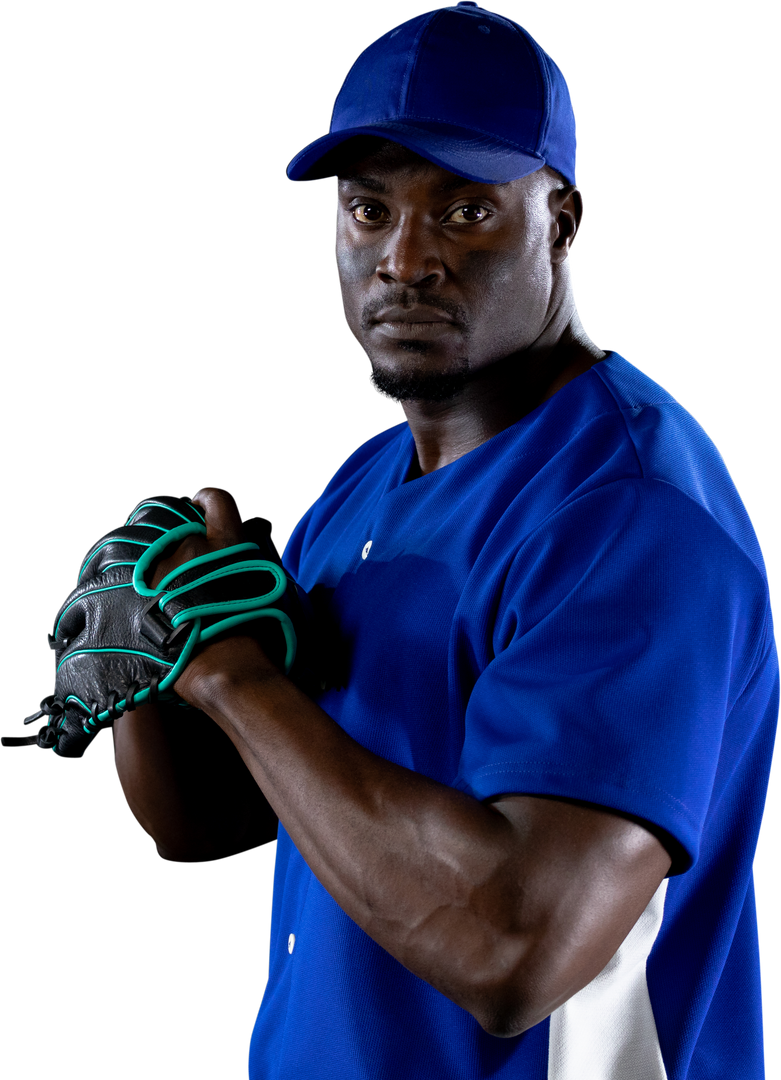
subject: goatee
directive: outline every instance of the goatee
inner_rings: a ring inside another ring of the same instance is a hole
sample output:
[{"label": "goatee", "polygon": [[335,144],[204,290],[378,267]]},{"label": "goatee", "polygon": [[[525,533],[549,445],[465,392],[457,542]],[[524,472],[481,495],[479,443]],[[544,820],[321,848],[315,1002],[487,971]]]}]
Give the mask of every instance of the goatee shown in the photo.
[{"label": "goatee", "polygon": [[[445,402],[461,394],[470,380],[469,360],[465,357],[457,361],[457,366],[445,372],[427,372],[384,369],[373,365],[371,378],[376,390],[398,402],[415,400],[433,402]],[[406,351],[424,352],[419,346],[425,344],[408,342]]]}]

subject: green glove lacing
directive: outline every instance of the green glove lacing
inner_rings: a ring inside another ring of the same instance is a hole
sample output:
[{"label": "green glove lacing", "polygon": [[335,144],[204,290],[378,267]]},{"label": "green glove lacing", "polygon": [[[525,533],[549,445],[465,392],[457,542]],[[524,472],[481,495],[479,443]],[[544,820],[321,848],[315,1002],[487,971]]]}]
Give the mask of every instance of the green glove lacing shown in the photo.
[{"label": "green glove lacing", "polygon": [[[239,573],[266,571],[274,577],[275,585],[271,591],[260,596],[201,604],[179,611],[171,621],[173,630],[186,623],[193,623],[180,657],[156,687],[155,698],[173,686],[189,661],[195,647],[234,627],[262,618],[273,618],[278,621],[285,641],[284,672],[288,674],[295,660],[297,642],[294,627],[288,615],[272,605],[283,596],[287,587],[287,576],[279,566],[266,560],[248,559],[208,572],[177,588],[166,591],[166,587],[186,572],[195,570],[230,555],[260,550],[255,543],[242,543],[203,554],[181,565],[169,573],[154,590],[146,584],[145,574],[165,550],[191,535],[206,535],[206,526],[196,522],[186,522],[162,535],[144,550],[134,567],[132,586],[141,597],[159,597],[158,606],[162,613],[169,602],[206,583]],[[116,717],[126,710],[127,698],[115,702],[114,706],[90,717],[84,724],[84,733],[91,734],[98,725]],[[158,658],[133,649],[81,649],[64,657],[62,663],[81,652],[123,652],[145,655],[161,664],[169,663]],[[146,687],[134,695],[133,706],[144,703],[150,696],[151,688]],[[205,628],[200,625],[203,616],[223,616]],[[69,698],[89,711],[84,703],[74,697]],[[129,583],[106,588],[131,587]]]}]

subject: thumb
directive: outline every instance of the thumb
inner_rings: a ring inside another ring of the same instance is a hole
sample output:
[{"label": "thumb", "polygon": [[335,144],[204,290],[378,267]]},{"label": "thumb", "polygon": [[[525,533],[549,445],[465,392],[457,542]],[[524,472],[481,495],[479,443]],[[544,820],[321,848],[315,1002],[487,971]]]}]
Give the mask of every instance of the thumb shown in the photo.
[{"label": "thumb", "polygon": [[243,538],[241,518],[235,501],[229,492],[216,488],[206,487],[199,490],[193,500],[203,511],[205,515],[207,532],[206,539],[224,546],[242,542]]}]

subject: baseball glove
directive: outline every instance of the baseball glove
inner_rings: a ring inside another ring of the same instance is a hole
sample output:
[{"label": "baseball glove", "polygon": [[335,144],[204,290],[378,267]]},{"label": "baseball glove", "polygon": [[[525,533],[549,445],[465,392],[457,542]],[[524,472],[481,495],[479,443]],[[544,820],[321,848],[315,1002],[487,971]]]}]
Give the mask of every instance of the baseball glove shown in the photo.
[{"label": "baseball glove", "polygon": [[296,656],[297,638],[292,619],[302,619],[306,597],[284,571],[270,538],[270,523],[258,518],[244,524],[245,542],[204,554],[177,567],[153,589],[148,585],[149,572],[158,557],[192,533],[206,534],[203,512],[188,499],[157,497],[141,501],[124,525],[101,538],[88,552],[80,569],[77,586],[58,611],[49,643],[56,656],[55,691],[25,723],[47,716],[49,721],[34,737],[1,739],[4,746],[36,744],[65,757],[80,757],[99,730],[146,701],[179,701],[172,688],[198,645],[237,627],[259,628],[263,646],[285,672],[290,672]]}]

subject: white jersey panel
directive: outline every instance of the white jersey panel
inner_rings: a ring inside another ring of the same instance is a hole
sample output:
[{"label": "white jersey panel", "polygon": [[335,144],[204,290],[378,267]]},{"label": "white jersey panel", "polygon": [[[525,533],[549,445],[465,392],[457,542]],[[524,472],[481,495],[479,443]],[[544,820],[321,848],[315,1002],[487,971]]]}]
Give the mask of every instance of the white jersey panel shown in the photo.
[{"label": "white jersey panel", "polygon": [[667,1080],[646,980],[646,963],[662,923],[667,883],[665,879],[634,927],[604,970],[584,988],[551,1014],[549,1043],[548,1080],[644,1080]]}]

